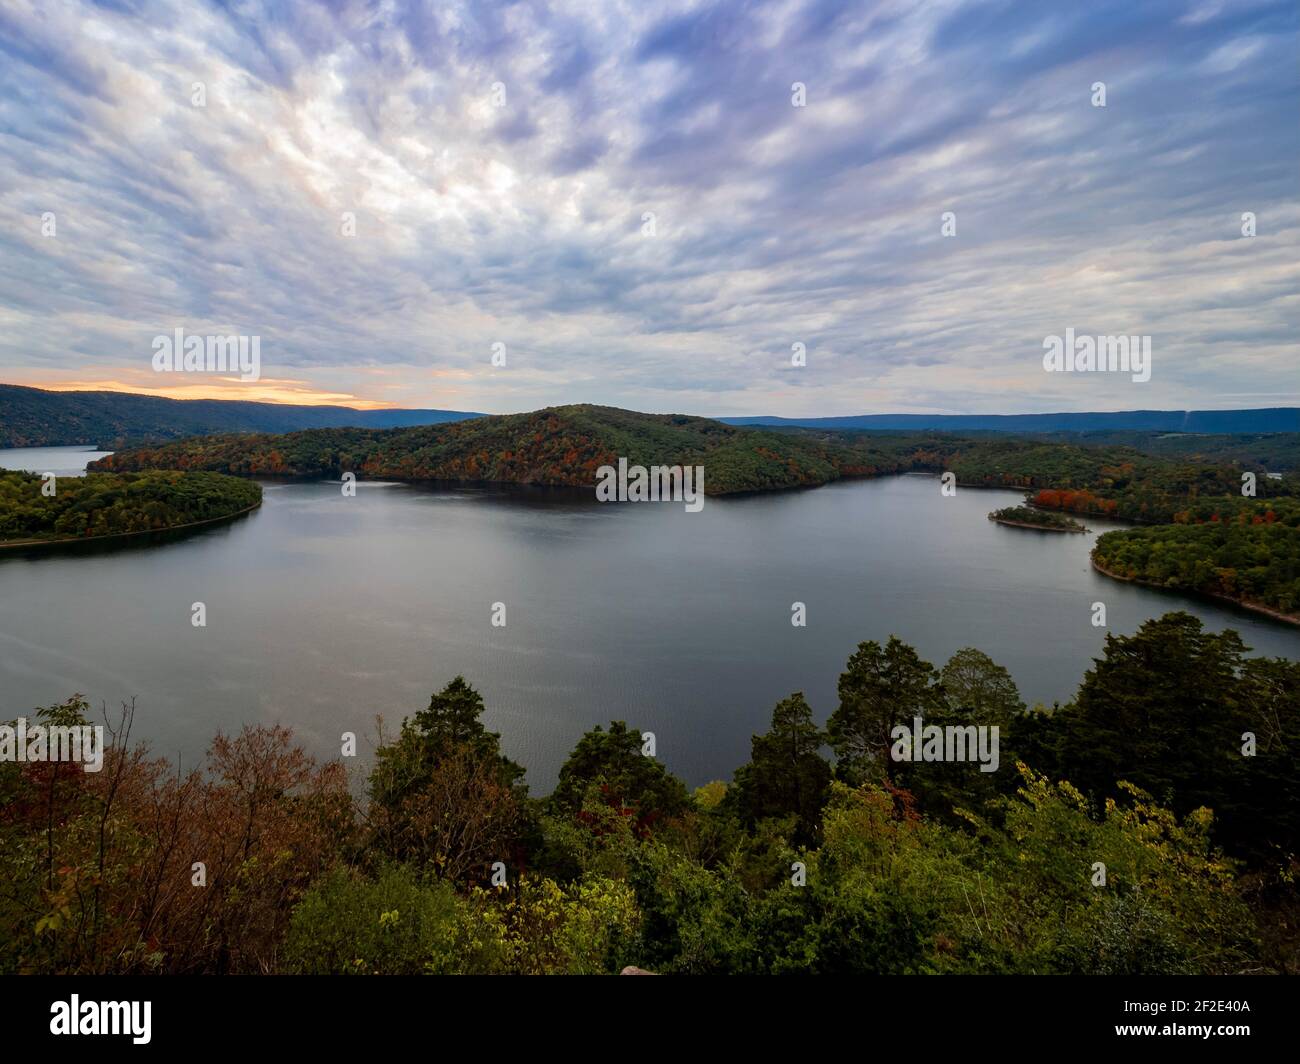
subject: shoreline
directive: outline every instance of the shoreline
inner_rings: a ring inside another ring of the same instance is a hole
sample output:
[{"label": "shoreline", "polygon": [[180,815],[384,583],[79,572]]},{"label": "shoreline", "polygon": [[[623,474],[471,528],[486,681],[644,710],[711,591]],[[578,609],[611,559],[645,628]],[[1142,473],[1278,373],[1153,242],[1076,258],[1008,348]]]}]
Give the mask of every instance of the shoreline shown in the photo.
[{"label": "shoreline", "polygon": [[[235,472],[219,469],[180,470],[169,467],[155,467],[160,471],[189,472],[208,472],[258,482],[340,484],[343,472],[353,472],[357,483],[387,483],[448,489],[463,488],[519,488],[570,491],[592,494],[595,482],[565,482],[413,477],[399,474],[363,475],[355,470],[302,473],[280,472]],[[815,489],[853,480],[870,480],[890,476],[914,475],[910,472],[860,475],[843,475],[816,482],[796,483],[750,488],[738,488],[721,491],[704,490],[702,496],[711,500]],[[98,469],[87,466],[87,472],[117,474],[146,472],[146,469]],[[934,474],[923,473],[915,475],[930,476]]]},{"label": "shoreline", "polygon": [[10,541],[0,541],[0,550],[13,549],[26,549],[48,547],[64,547],[86,543],[102,543],[144,536],[159,535],[226,522],[245,515],[259,508],[263,504],[260,498],[257,502],[241,510],[216,517],[162,528],[141,530],[136,532],[116,533],[87,537],[63,537],[55,539],[34,539]]},{"label": "shoreline", "polygon": [[1295,626],[1300,626],[1300,617],[1284,613],[1271,607],[1218,593],[1179,586],[1171,587],[1151,581],[1130,577],[1122,576],[1102,566],[1090,553],[1089,560],[1093,568],[1109,578],[1128,583],[1183,595],[1189,595],[1212,599],[1228,603],[1245,610],[1267,616],[1275,620]]}]

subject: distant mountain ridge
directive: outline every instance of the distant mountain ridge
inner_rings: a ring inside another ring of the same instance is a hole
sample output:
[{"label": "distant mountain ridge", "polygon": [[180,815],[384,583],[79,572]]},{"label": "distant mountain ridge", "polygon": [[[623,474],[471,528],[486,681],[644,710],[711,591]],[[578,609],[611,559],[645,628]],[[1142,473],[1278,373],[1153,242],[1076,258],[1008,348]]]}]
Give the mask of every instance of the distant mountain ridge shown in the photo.
[{"label": "distant mountain ridge", "polygon": [[[58,392],[0,383],[0,447],[101,445],[109,449],[168,441],[193,436],[238,433],[283,433],[322,428],[403,429],[483,418],[483,413],[440,409],[405,409],[359,410],[344,406],[304,406],[237,400],[182,400],[112,391]],[[789,418],[770,416],[724,417],[710,420],[738,427],[841,430],[1035,433],[1117,431],[1225,434],[1300,432],[1300,407],[1196,411],[1143,411],[986,415],[877,414],[831,417]]]},{"label": "distant mountain ridge", "polygon": [[129,444],[159,442],[191,436],[238,432],[281,433],[306,429],[338,427],[387,428],[436,424],[480,417],[480,413],[429,409],[390,409],[365,411],[343,406],[301,406],[238,400],[183,400],[111,391],[59,392],[0,383],[0,447],[102,445],[110,449]]},{"label": "distant mountain ridge", "polygon": [[831,429],[862,429],[892,431],[996,431],[1012,433],[1029,433],[1065,431],[1128,430],[1215,434],[1300,432],[1300,407],[1187,411],[1140,410],[1133,411],[987,415],[876,414],[833,417],[789,418],[773,416],[725,417],[715,419],[728,424],[765,427],[797,427]]}]

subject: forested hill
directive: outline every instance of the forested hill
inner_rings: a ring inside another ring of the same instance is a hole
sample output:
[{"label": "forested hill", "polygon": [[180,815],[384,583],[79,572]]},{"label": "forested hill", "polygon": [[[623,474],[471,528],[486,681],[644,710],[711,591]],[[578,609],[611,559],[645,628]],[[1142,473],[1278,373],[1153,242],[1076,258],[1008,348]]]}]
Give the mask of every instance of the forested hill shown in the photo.
[{"label": "forested hill", "polygon": [[99,445],[109,449],[129,443],[155,442],[205,434],[237,432],[279,432],[336,426],[386,427],[431,424],[481,416],[475,413],[441,410],[360,410],[339,406],[300,406],[231,400],[182,400],[107,391],[55,392],[0,383],[0,447]]},{"label": "forested hill", "polygon": [[[1191,500],[1223,496],[1223,513],[1240,503],[1241,471],[1256,472],[1260,498],[1294,494],[1295,479],[1270,480],[1252,442],[1244,440],[1212,461],[1184,454],[1152,454],[1134,446],[1096,446],[990,436],[977,439],[938,434],[885,435],[807,430],[776,430],[739,427],[685,415],[654,415],[598,406],[563,406],[527,413],[405,429],[324,429],[276,435],[231,435],[204,437],[121,451],[95,465],[101,470],[201,469],[245,475],[335,477],[348,470],[363,478],[466,481],[593,486],[598,468],[626,456],[631,465],[705,465],[705,491],[714,494],[819,484],[844,477],[953,470],[962,486],[1071,490],[1068,504],[1041,503],[1056,508],[1159,521],[1172,520]],[[1300,438],[1293,434],[1268,444],[1267,459],[1295,469]]]},{"label": "forested hill", "polygon": [[650,415],[606,407],[580,405],[549,408],[525,414],[492,416],[440,425],[395,430],[327,429],[272,435],[232,435],[198,438],[117,453],[94,465],[101,470],[200,469],[248,475],[335,476],[351,471],[363,478],[497,482],[592,487],[602,465],[616,465],[621,456],[631,465],[702,465],[706,468],[705,491],[714,494],[821,484],[845,475],[875,475],[912,469],[910,456],[892,453],[868,440],[841,441],[822,434],[789,434],[734,427],[706,419],[680,415]]},{"label": "forested hill", "polygon": [[719,419],[729,424],[774,427],[792,427],[894,431],[944,431],[953,432],[992,431],[1012,433],[1137,431],[1210,434],[1300,432],[1300,407],[1194,411],[1172,410],[1142,410],[1111,412],[1064,412],[1037,414],[969,415],[907,414],[877,414],[831,417],[792,418],[768,416],[727,417]]}]

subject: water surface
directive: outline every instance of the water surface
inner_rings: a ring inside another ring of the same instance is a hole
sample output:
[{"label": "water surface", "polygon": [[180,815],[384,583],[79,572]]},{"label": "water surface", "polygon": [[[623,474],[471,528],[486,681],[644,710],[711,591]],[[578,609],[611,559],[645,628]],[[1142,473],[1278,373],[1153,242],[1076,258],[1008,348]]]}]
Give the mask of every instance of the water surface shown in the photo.
[{"label": "water surface", "polygon": [[[821,721],[835,708],[835,681],[858,642],[897,634],[938,666],[960,647],[976,645],[1010,670],[1027,702],[1069,699],[1105,637],[1091,622],[1093,602],[1106,603],[1110,632],[1127,633],[1169,609],[1186,609],[1215,630],[1233,626],[1257,652],[1300,658],[1297,630],[1224,605],[1109,580],[1091,569],[1087,555],[1095,537],[1005,528],[985,519],[989,510],[1021,501],[1021,493],[967,489],[945,499],[933,477],[904,476],[738,498],[709,499],[698,514],[673,504],[599,504],[587,492],[518,488],[434,488],[361,482],[353,499],[328,482],[265,483],[265,505],[247,517],[158,545],[105,546],[72,554],[0,557],[0,719],[80,693],[97,703],[137,699],[136,735],[192,764],[217,729],[236,730],[245,722],[286,723],[315,754],[335,755],[342,731],[356,731],[366,755],[378,713],[393,726],[459,672],[485,694],[488,721],[539,793],[548,791],[565,756],[586,728],[618,718],[656,734],[659,758],[691,784],[728,776],[748,756],[750,734],[766,729],[775,702],[803,690]],[[0,452],[0,465],[50,471],[85,463],[85,448]],[[791,603],[806,603],[808,627],[791,627]],[[191,604],[206,603],[207,628],[191,627]],[[496,602],[506,604],[506,627],[490,625]],[[1100,532],[1116,525],[1087,519]]]}]

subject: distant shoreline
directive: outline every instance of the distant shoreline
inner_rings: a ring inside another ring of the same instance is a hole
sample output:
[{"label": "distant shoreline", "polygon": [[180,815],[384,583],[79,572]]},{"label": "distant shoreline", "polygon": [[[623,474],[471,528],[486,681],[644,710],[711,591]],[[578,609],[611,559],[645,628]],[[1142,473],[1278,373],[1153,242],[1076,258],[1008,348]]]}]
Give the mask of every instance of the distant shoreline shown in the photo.
[{"label": "distant shoreline", "polygon": [[11,549],[26,549],[48,547],[63,547],[87,543],[101,543],[144,536],[158,535],[226,522],[245,515],[260,507],[263,503],[260,498],[256,503],[238,511],[212,518],[154,529],[149,529],[133,532],[108,534],[88,537],[66,536],[53,539],[36,539],[0,541],[0,550]]},{"label": "distant shoreline", "polygon": [[1265,615],[1273,619],[1296,626],[1300,626],[1300,616],[1291,615],[1261,604],[1219,593],[1180,586],[1171,587],[1152,581],[1119,575],[1103,566],[1090,554],[1090,562],[1093,568],[1104,575],[1115,580],[1185,595],[1193,595],[1227,602],[1246,610]]}]

